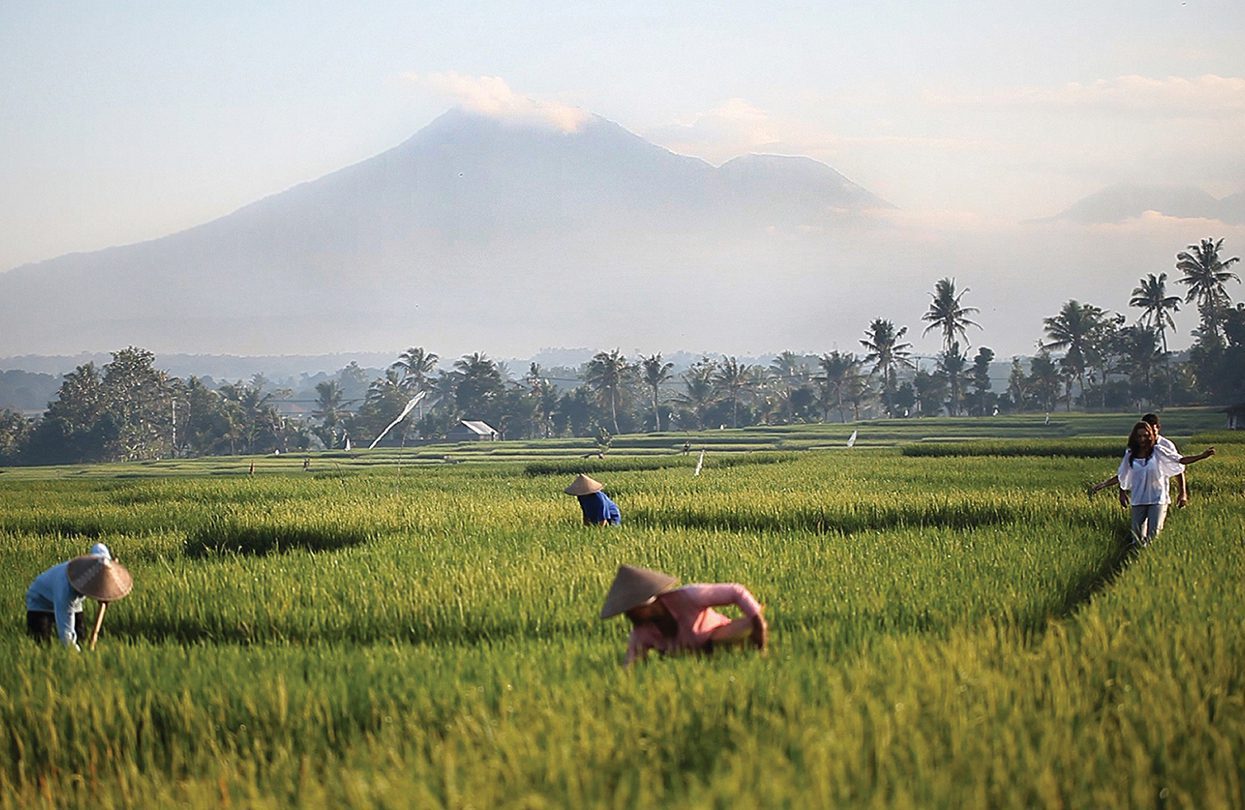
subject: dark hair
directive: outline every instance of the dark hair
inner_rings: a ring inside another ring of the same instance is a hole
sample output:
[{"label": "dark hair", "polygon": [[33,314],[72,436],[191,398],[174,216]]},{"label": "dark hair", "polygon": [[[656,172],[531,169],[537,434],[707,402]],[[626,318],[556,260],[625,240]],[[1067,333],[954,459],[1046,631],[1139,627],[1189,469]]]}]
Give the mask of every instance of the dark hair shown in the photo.
[{"label": "dark hair", "polygon": [[1140,445],[1136,440],[1136,434],[1140,428],[1148,433],[1152,429],[1152,425],[1145,421],[1137,421],[1134,425],[1129,434],[1127,445],[1128,450],[1127,455],[1130,462],[1140,449]]},{"label": "dark hair", "polygon": [[1145,413],[1140,420],[1146,423],[1153,427],[1158,431],[1161,427],[1159,417],[1153,413]]}]

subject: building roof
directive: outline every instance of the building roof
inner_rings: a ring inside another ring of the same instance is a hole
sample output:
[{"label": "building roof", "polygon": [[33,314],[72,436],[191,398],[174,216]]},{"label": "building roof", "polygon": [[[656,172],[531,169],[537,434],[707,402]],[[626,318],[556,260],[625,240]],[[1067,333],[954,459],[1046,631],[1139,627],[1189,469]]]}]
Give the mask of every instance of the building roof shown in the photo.
[{"label": "building roof", "polygon": [[479,435],[492,435],[498,432],[483,421],[461,420],[460,425],[464,426],[469,430]]}]

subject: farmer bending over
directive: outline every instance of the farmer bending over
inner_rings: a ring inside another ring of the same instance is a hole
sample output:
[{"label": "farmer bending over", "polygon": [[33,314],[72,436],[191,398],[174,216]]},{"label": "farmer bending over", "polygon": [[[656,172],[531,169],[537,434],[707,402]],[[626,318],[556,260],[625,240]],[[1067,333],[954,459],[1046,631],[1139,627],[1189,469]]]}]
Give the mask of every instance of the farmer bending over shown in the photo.
[{"label": "farmer bending over", "polygon": [[132,576],[121,564],[113,559],[106,545],[98,543],[91,547],[90,553],[53,566],[41,573],[30,585],[26,594],[27,628],[29,636],[42,641],[51,641],[54,631],[65,646],[80,650],[78,641],[84,634],[83,603],[86,596],[104,603],[121,599],[129,593],[132,587]]},{"label": "farmer bending over", "polygon": [[[768,629],[762,614],[762,607],[746,588],[738,584],[698,584],[676,587],[677,579],[661,572],[621,564],[600,613],[603,620],[624,612],[633,624],[626,654],[625,666],[644,659],[651,648],[661,653],[700,652],[708,654],[720,645],[748,642],[761,651],[767,645]],[[712,608],[735,604],[744,615],[733,621]]]},{"label": "farmer bending over", "polygon": [[621,515],[618,507],[603,490],[603,485],[586,475],[580,473],[564,491],[568,494],[576,496],[583,514],[583,524],[590,526],[621,525]]}]

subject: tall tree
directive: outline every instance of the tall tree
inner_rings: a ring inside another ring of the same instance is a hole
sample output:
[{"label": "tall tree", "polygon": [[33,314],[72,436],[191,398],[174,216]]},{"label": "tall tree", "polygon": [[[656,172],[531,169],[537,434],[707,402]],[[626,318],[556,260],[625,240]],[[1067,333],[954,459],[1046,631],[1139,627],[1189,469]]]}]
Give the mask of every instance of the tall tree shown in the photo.
[{"label": "tall tree", "polygon": [[487,419],[492,418],[493,407],[504,391],[504,383],[500,369],[486,354],[476,352],[462,357],[454,362],[454,400],[459,416],[474,419]]},{"label": "tall tree", "polygon": [[974,358],[972,372],[972,382],[974,390],[974,402],[977,415],[985,415],[988,409],[989,404],[988,400],[993,398],[990,392],[991,387],[990,366],[995,356],[993,350],[984,346],[979,348],[977,354]]},{"label": "tall tree", "polygon": [[531,435],[542,438],[550,438],[553,433],[553,416],[558,400],[558,390],[547,377],[544,370],[538,363],[532,362],[524,379],[527,389],[527,396],[531,403]]},{"label": "tall tree", "polygon": [[420,347],[410,347],[400,355],[398,360],[393,363],[390,368],[398,371],[401,375],[399,382],[402,387],[413,394],[423,389],[428,381],[439,360],[439,356]]},{"label": "tall tree", "polygon": [[1041,409],[1050,412],[1058,400],[1062,379],[1058,366],[1051,357],[1049,351],[1039,346],[1039,353],[1031,359],[1030,372],[1026,382],[1026,387],[1033,403]]},{"label": "tall tree", "polygon": [[859,341],[867,351],[864,362],[873,362],[873,371],[882,376],[884,405],[888,414],[892,415],[892,396],[896,386],[897,372],[898,368],[913,368],[909,350],[912,344],[900,342],[907,332],[906,326],[896,330],[893,322],[880,318],[874,320],[866,331],[866,339]]},{"label": "tall tree", "polygon": [[938,329],[942,332],[944,350],[949,352],[958,335],[967,344],[966,326],[982,327],[967,316],[978,312],[978,308],[962,306],[960,299],[970,290],[966,289],[957,293],[954,279],[944,278],[937,281],[927,313],[921,319],[929,323],[922,334]]},{"label": "tall tree", "polygon": [[676,401],[683,410],[684,415],[680,417],[680,424],[691,422],[693,427],[706,428],[708,416],[714,405],[716,392],[713,380],[717,367],[716,362],[706,356],[691,365],[683,375],[685,390],[676,397]]},{"label": "tall tree", "polygon": [[945,376],[948,383],[948,395],[947,405],[948,413],[952,416],[958,415],[960,402],[962,395],[962,379],[964,372],[968,365],[968,358],[961,350],[958,342],[953,342],[950,347],[939,354],[937,360],[937,369]]},{"label": "tall tree", "polygon": [[1134,288],[1128,305],[1142,309],[1142,313],[1139,317],[1138,323],[1156,331],[1160,339],[1163,354],[1168,352],[1166,333],[1167,328],[1175,329],[1175,324],[1171,313],[1179,310],[1181,300],[1179,296],[1167,296],[1166,288],[1167,273],[1161,273],[1157,276],[1151,272],[1147,277],[1139,280],[1139,286]]},{"label": "tall tree", "polygon": [[841,421],[846,422],[846,405],[852,400],[852,389],[859,376],[860,361],[853,353],[841,353],[836,351],[821,355],[818,362],[821,373],[818,378],[822,390],[823,418],[828,418],[828,409],[832,404],[839,412]]},{"label": "tall tree", "polygon": [[[1063,361],[1070,374],[1078,380],[1083,396],[1085,389],[1085,374],[1088,367],[1097,360],[1099,354],[1102,350],[1101,339],[1109,320],[1104,310],[1091,304],[1083,304],[1075,300],[1070,300],[1063,305],[1059,315],[1043,319],[1048,342],[1039,345],[1044,349],[1065,350]],[[1069,388],[1068,397],[1068,409],[1071,405],[1071,392]]]},{"label": "tall tree", "polygon": [[172,422],[173,394],[168,375],[154,366],[155,356],[152,352],[132,346],[112,353],[113,360],[103,367],[102,385],[107,411],[114,425],[114,435],[108,449],[109,457],[130,460],[154,459],[171,455],[173,447]]},{"label": "tall tree", "polygon": [[588,362],[585,372],[585,382],[598,396],[603,404],[609,407],[614,435],[620,432],[618,420],[618,406],[623,386],[635,375],[635,368],[621,353],[617,348],[609,352],[599,352]]},{"label": "tall tree", "polygon": [[664,362],[660,352],[650,356],[641,356],[641,367],[643,381],[650,389],[654,418],[654,425],[657,432],[661,431],[659,392],[660,386],[671,378],[674,364],[670,362]]},{"label": "tall tree", "polygon": [[1014,356],[1010,367],[1008,387],[1008,395],[1016,410],[1023,410],[1028,400],[1028,383],[1019,356]]},{"label": "tall tree", "polygon": [[748,365],[739,363],[734,356],[724,356],[717,369],[712,379],[713,384],[721,397],[731,405],[732,421],[732,427],[738,427],[738,408],[740,400],[749,387],[753,382]]},{"label": "tall tree", "polygon": [[1225,285],[1230,280],[1240,281],[1239,277],[1227,269],[1239,261],[1239,256],[1224,260],[1219,257],[1224,239],[1215,240],[1204,239],[1197,245],[1189,245],[1187,250],[1177,254],[1176,269],[1185,274],[1177,281],[1189,287],[1185,302],[1196,301],[1202,321],[1201,335],[1208,340],[1218,342],[1225,313],[1232,302]]},{"label": "tall tree", "polygon": [[321,422],[317,433],[326,448],[335,448],[337,444],[337,438],[345,411],[343,404],[343,394],[340,384],[335,380],[321,382],[316,385],[317,401],[311,416]]}]

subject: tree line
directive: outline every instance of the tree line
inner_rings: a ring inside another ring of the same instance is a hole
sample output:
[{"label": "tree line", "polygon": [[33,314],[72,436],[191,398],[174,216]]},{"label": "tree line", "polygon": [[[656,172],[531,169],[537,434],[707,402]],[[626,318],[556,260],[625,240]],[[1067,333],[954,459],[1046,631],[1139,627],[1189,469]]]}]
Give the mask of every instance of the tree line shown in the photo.
[{"label": "tree line", "polygon": [[[418,392],[426,392],[418,407],[385,441],[394,445],[443,436],[461,420],[484,420],[504,438],[595,437],[603,446],[618,433],[942,414],[975,416],[1073,407],[1138,410],[1185,403],[1245,401],[1245,304],[1233,304],[1227,285],[1240,280],[1230,269],[1240,258],[1221,258],[1223,240],[1206,239],[1177,254],[1175,267],[1185,296],[1170,294],[1166,272],[1141,278],[1128,299],[1136,319],[1073,299],[1044,321],[1044,334],[1028,363],[1013,357],[1006,390],[994,391],[990,373],[995,353],[984,345],[969,353],[969,328],[981,329],[952,277],[937,280],[921,320],[943,340],[931,369],[918,367],[905,327],[877,317],[864,329],[860,353],[833,351],[817,356],[784,351],[766,365],[741,363],[735,356],[703,357],[680,371],[660,353],[628,359],[618,349],[598,352],[569,378],[559,379],[534,362],[520,378],[483,353],[466,354],[444,368],[438,355],[418,346],[407,349],[379,376],[367,383],[361,404],[352,411],[347,393],[367,379],[355,363],[316,386],[315,408],[300,417],[283,415],[277,406],[281,394],[260,377],[211,387],[198,377],[176,378],[155,367],[155,355],[137,346],[117,351],[101,369],[89,362],[68,373],[44,415],[33,421],[11,411],[0,411],[0,463],[49,464],[301,451],[365,444],[380,434]],[[1176,357],[1167,347],[1181,304],[1195,304],[1199,318],[1190,350]]]}]

